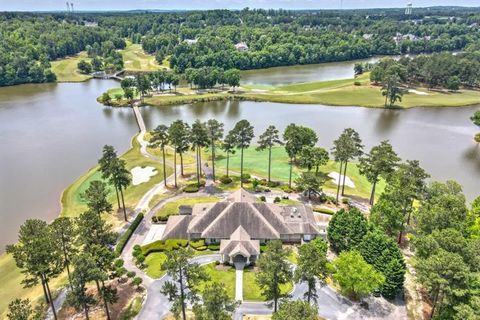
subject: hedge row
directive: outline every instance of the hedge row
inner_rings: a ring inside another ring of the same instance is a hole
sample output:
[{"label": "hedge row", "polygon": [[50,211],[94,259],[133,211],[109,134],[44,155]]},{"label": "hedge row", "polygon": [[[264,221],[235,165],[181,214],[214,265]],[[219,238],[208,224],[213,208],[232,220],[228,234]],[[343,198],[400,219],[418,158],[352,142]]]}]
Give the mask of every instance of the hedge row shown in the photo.
[{"label": "hedge row", "polygon": [[203,239],[192,241],[185,240],[181,239],[172,239],[168,240],[159,240],[149,244],[142,246],[141,249],[142,255],[147,256],[151,253],[156,252],[161,252],[179,249],[180,247],[184,248],[189,245],[192,249],[199,251],[203,251],[208,249],[212,251],[217,251],[220,249],[220,245],[214,244],[207,245]]},{"label": "hedge row", "polygon": [[116,246],[115,251],[117,254],[121,254],[121,253],[134,232],[144,217],[144,213],[139,213],[132,223],[130,225],[126,231],[120,238]]},{"label": "hedge row", "polygon": [[330,209],[326,208],[319,207],[321,208],[313,208],[313,211],[316,212],[325,214],[332,215],[336,212]]}]

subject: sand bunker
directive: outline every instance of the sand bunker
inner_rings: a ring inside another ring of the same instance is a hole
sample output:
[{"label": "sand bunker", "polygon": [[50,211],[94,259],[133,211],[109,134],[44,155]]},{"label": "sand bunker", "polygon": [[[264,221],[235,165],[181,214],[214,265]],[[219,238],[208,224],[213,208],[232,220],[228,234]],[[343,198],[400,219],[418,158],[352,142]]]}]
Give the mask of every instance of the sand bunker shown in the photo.
[{"label": "sand bunker", "polygon": [[429,95],[428,93],[420,91],[413,89],[409,89],[408,91],[409,93],[413,93],[419,95]]},{"label": "sand bunker", "polygon": [[[339,180],[339,176],[341,180],[341,186],[343,183],[343,175],[340,175],[336,172],[332,172],[327,175],[331,178],[332,178],[334,184],[338,185]],[[355,185],[353,181],[347,176],[345,178],[345,186],[352,188],[355,188]]]},{"label": "sand bunker", "polygon": [[132,168],[131,172],[132,176],[132,184],[134,185],[138,185],[145,182],[148,182],[152,176],[154,176],[158,173],[156,169],[153,167],[147,166],[149,167],[141,167],[137,166],[137,167]]}]

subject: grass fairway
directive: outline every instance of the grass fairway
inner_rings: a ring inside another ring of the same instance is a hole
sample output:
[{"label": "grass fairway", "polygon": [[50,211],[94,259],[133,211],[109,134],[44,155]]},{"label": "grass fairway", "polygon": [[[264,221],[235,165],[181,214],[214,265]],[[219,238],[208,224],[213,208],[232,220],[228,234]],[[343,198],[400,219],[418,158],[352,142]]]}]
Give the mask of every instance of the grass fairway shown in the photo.
[{"label": "grass fairway", "polygon": [[[292,84],[275,87],[258,85],[244,85],[241,90],[234,93],[216,92],[200,94],[194,91],[180,93],[176,95],[153,96],[144,100],[146,105],[160,106],[214,101],[230,99],[274,102],[281,103],[304,104],[318,104],[336,106],[354,106],[378,108],[384,108],[385,100],[381,93],[380,86],[375,86],[370,83],[369,74],[365,73],[357,78]],[[480,91],[472,90],[461,90],[457,92],[448,92],[430,91],[425,88],[417,87],[415,92],[405,92],[401,102],[397,102],[396,108],[429,107],[451,107],[472,105],[480,103]]]},{"label": "grass fairway", "polygon": [[179,207],[182,205],[192,205],[202,203],[214,203],[220,201],[220,198],[211,196],[209,197],[200,197],[183,199],[175,201],[170,202],[164,205],[156,214],[156,216],[161,217],[167,217],[171,215],[176,215],[179,211]]},{"label": "grass fairway", "polygon": [[87,61],[91,60],[87,56],[86,52],[82,52],[78,54],[78,55],[51,62],[51,68],[52,72],[54,72],[57,77],[57,82],[79,82],[86,81],[92,77],[89,75],[82,74],[78,71],[77,66],[78,62],[83,59]]},{"label": "grass fairway", "polygon": [[[132,140],[132,148],[120,157],[127,162],[127,169],[130,170],[134,167],[138,166],[142,167],[149,166],[153,167],[157,170],[157,174],[148,181],[135,186],[131,185],[125,190],[125,205],[130,208],[134,207],[145,193],[156,184],[160,183],[163,179],[163,165],[145,157],[140,152],[140,146],[135,136]],[[86,204],[81,200],[81,195],[88,187],[91,181],[97,180],[101,180],[101,174],[96,166],[90,170],[66,189],[62,195],[62,210],[61,215],[72,217],[77,216],[86,209]],[[116,197],[114,188],[110,187],[109,201],[116,207]],[[167,165],[167,175],[172,174],[173,169]],[[112,224],[117,219],[109,219]],[[113,218],[110,214],[108,218]]]},{"label": "grass fairway", "polygon": [[141,44],[132,44],[131,42],[127,42],[126,48],[120,51],[123,57],[124,63],[124,67],[126,71],[155,71],[161,69],[161,67],[156,61],[154,56],[146,53],[143,51]]},{"label": "grass fairway", "polygon": [[[267,177],[268,173],[268,151],[256,151],[254,146],[244,151],[244,170],[252,175],[262,177]],[[272,180],[277,180],[288,184],[289,174],[289,159],[284,147],[276,147],[272,149],[272,166],[271,170]],[[347,195],[358,196],[368,200],[370,195],[371,187],[370,183],[364,177],[360,175],[356,163],[350,163],[347,168],[347,176],[355,183],[355,188],[345,187],[345,192]],[[237,172],[240,172],[240,153],[238,150],[235,154],[230,156],[230,169]],[[217,154],[216,168],[226,171],[226,156],[218,149]],[[339,164],[331,161],[328,164],[320,168],[320,171],[325,174],[332,172],[338,172],[339,168]],[[330,179],[324,186],[324,191],[336,192],[336,186]],[[302,168],[294,167],[293,169],[292,180],[298,177],[303,170]],[[379,195],[383,192],[385,185],[382,180],[377,186],[376,194]]]}]

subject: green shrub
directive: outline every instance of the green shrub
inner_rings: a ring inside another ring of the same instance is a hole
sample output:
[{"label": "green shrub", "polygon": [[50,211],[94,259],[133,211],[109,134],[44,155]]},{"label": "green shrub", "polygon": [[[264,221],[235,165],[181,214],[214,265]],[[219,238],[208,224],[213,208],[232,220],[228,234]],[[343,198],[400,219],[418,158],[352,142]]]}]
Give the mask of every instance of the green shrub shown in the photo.
[{"label": "green shrub", "polygon": [[480,143],[480,133],[477,133],[474,138],[474,140],[478,143]]},{"label": "green shrub", "polygon": [[258,187],[260,183],[258,179],[254,179],[252,182],[252,186],[254,189],[258,189],[256,188]]},{"label": "green shrub", "polygon": [[349,199],[345,197],[344,196],[341,200],[342,203],[345,204],[349,204]]},{"label": "green shrub", "polygon": [[261,179],[259,182],[260,185],[263,186],[267,186],[268,184],[267,180],[265,179]]},{"label": "green shrub", "polygon": [[245,173],[241,176],[241,180],[245,183],[249,183],[251,178],[251,175],[247,173]]},{"label": "green shrub", "polygon": [[275,196],[274,203],[280,203],[281,202],[281,198],[277,196],[276,198]]},{"label": "green shrub", "polygon": [[220,177],[220,182],[223,184],[229,184],[233,181],[232,178],[229,177],[225,175]]},{"label": "green shrub", "polygon": [[210,250],[214,251],[218,251],[220,249],[220,245],[218,244],[210,244],[206,247]]},{"label": "green shrub", "polygon": [[203,239],[199,239],[201,240],[190,241],[190,245],[193,249],[198,250],[199,247],[205,247],[206,249],[205,241]]},{"label": "green shrub", "polygon": [[356,86],[361,86],[361,82],[357,81],[355,81],[354,84]]},{"label": "green shrub", "polygon": [[332,215],[336,212],[332,210],[327,208],[317,207],[319,208],[313,208],[313,211],[316,212],[325,214]]},{"label": "green shrub", "polygon": [[206,183],[206,180],[204,179],[200,179],[199,187],[200,186],[201,187],[205,187]]},{"label": "green shrub", "polygon": [[266,197],[264,196],[260,196],[260,199],[262,202],[266,202]]},{"label": "green shrub", "polygon": [[197,185],[195,184],[191,184],[184,187],[183,191],[187,193],[195,193],[199,191],[199,189]]},{"label": "green shrub", "polygon": [[136,276],[136,272],[132,271],[128,271],[126,275],[127,275],[128,278],[134,278]]},{"label": "green shrub", "polygon": [[282,185],[281,188],[282,191],[286,193],[292,193],[293,191],[293,189],[287,185]]},{"label": "green shrub", "polygon": [[200,246],[195,249],[198,251],[203,251],[207,250],[207,246],[205,244],[204,246]]},{"label": "green shrub", "polygon": [[144,214],[143,213],[139,213],[122,236],[120,238],[116,246],[115,251],[118,255],[122,252],[128,241],[131,237],[133,233],[136,229],[142,220],[144,216]]},{"label": "green shrub", "polygon": [[271,188],[274,188],[280,186],[280,182],[276,181],[272,181],[268,182],[267,186]]},{"label": "green shrub", "polygon": [[157,216],[157,222],[164,222],[168,221],[168,219],[170,215],[166,215],[164,216]]},{"label": "green shrub", "polygon": [[176,250],[180,248],[181,247],[185,248],[188,244],[188,240],[180,239],[170,239],[168,240],[159,240],[141,247],[141,251],[143,255],[147,256],[151,253],[156,252],[161,252],[165,251]]},{"label": "green shrub", "polygon": [[265,244],[261,244],[260,247],[260,252],[263,253],[266,249],[267,245]]}]

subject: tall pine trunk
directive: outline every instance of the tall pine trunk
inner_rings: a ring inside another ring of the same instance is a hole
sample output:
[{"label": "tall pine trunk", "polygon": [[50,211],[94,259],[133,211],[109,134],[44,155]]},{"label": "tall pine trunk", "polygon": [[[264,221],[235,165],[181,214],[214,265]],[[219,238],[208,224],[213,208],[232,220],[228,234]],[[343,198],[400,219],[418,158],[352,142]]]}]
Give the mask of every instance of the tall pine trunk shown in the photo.
[{"label": "tall pine trunk", "polygon": [[377,184],[376,178],[375,181],[372,186],[371,194],[369,202],[369,204],[373,206],[374,205],[374,201],[376,186],[376,182]]},{"label": "tall pine trunk", "polygon": [[120,199],[117,186],[115,184],[115,189],[117,201],[118,208],[119,210],[121,206],[120,203]]},{"label": "tall pine trunk", "polygon": [[180,267],[179,277],[180,287],[181,300],[182,308],[182,312],[183,320],[186,320],[186,316],[185,297],[183,281],[183,269]]},{"label": "tall pine trunk", "polygon": [[215,144],[213,140],[212,141],[212,147],[211,145],[212,151],[212,171],[213,181],[215,182],[216,178],[215,180]]},{"label": "tall pine trunk", "polygon": [[44,279],[44,280],[48,295],[50,301],[50,305],[53,313],[54,319],[57,320],[57,315],[53,299],[52,298],[51,292],[49,286],[48,281],[44,275],[42,275]]},{"label": "tall pine trunk", "polygon": [[243,153],[244,149],[242,145],[241,152],[241,173],[240,178],[241,184],[241,188],[243,188]]},{"label": "tall pine trunk", "polygon": [[166,188],[167,186],[167,180],[166,171],[165,154],[165,147],[162,147],[163,164],[163,168],[164,184]]},{"label": "tall pine trunk", "polygon": [[196,150],[196,169],[197,183],[197,187],[200,187],[200,181],[199,170],[200,172],[199,165],[199,154],[198,149],[199,149],[197,145]]},{"label": "tall pine trunk", "polygon": [[272,147],[270,145],[269,150],[269,155],[268,170],[268,181],[270,184],[271,180],[271,151]]},{"label": "tall pine trunk", "polygon": [[47,291],[45,282],[43,278],[43,276],[41,276],[41,282],[44,294],[45,300],[45,301],[48,305],[50,303],[50,299]]},{"label": "tall pine trunk", "polygon": [[227,152],[227,163],[226,168],[227,172],[226,173],[227,177],[229,177],[229,154],[231,153]]},{"label": "tall pine trunk", "polygon": [[176,164],[177,154],[176,148],[175,147],[174,154],[174,185],[176,189],[177,187],[177,168]]},{"label": "tall pine trunk", "polygon": [[347,170],[348,161],[345,161],[344,170],[343,178],[342,191],[342,196],[346,195],[345,194],[344,191],[345,187],[345,183]]},{"label": "tall pine trunk", "polygon": [[184,176],[184,172],[183,157],[183,153],[179,153],[180,157],[181,169],[181,175],[182,177]]},{"label": "tall pine trunk", "polygon": [[127,216],[125,204],[124,199],[123,191],[122,187],[119,187],[122,201],[123,209],[124,217],[125,221],[128,221]]},{"label": "tall pine trunk", "polygon": [[289,188],[291,188],[292,175],[293,165],[293,158],[290,158],[290,164],[289,179]]},{"label": "tall pine trunk", "polygon": [[338,206],[339,200],[340,187],[341,181],[341,176],[343,164],[343,161],[340,161],[340,167],[338,181],[337,188],[336,199],[336,203]]}]

